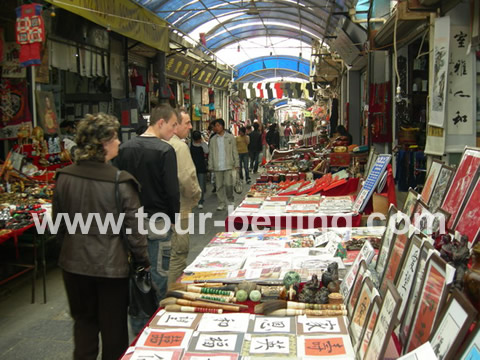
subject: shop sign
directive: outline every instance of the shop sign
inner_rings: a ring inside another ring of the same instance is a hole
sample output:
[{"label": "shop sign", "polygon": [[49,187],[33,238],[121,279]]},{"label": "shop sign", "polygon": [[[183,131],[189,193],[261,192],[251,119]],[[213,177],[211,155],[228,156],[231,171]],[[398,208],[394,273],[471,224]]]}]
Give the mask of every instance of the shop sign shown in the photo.
[{"label": "shop sign", "polygon": [[219,70],[213,79],[211,84],[215,87],[223,88],[227,87],[229,82],[230,82],[231,76],[228,74],[220,71]]},{"label": "shop sign", "polygon": [[193,69],[192,76],[192,81],[200,85],[209,86],[210,86],[214,77],[216,69],[201,63],[199,64],[195,64]]},{"label": "shop sign", "polygon": [[193,60],[180,55],[174,55],[168,57],[166,63],[166,70],[167,76],[179,79],[184,80],[188,78],[193,65]]},{"label": "shop sign", "polygon": [[64,0],[60,1],[54,0],[46,0],[47,2],[83,17],[99,25],[110,28],[113,31],[165,52],[169,52],[169,43],[167,22],[148,10],[129,0],[118,0],[114,1],[108,0]]},{"label": "shop sign", "polygon": [[4,49],[4,59],[1,64],[2,68],[2,78],[26,78],[26,68],[20,66],[19,57],[20,49],[20,45],[14,42],[6,42]]}]

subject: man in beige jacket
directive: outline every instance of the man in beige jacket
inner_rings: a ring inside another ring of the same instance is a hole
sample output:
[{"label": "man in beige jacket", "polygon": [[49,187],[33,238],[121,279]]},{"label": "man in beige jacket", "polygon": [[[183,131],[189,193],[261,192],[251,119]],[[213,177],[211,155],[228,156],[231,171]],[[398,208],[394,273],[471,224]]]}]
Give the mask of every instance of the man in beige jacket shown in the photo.
[{"label": "man in beige jacket", "polygon": [[176,220],[176,226],[173,232],[171,243],[172,245],[168,281],[169,284],[173,283],[182,275],[185,268],[189,250],[189,235],[188,231],[189,223],[189,215],[193,207],[197,206],[201,196],[201,189],[198,183],[195,165],[194,165],[188,145],[184,141],[192,127],[190,116],[186,110],[180,109],[176,127],[173,136],[168,142],[175,150],[177,161],[177,170],[180,193],[180,221]]}]

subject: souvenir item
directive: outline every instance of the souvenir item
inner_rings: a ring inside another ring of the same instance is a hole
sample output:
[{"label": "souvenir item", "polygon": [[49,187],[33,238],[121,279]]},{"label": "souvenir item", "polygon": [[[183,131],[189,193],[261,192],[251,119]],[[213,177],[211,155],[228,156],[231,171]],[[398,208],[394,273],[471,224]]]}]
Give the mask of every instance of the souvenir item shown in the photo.
[{"label": "souvenir item", "polygon": [[364,328],[375,299],[378,294],[370,278],[366,277],[363,282],[358,299],[356,302],[351,321],[349,325],[349,332],[352,342],[354,345],[357,343]]}]

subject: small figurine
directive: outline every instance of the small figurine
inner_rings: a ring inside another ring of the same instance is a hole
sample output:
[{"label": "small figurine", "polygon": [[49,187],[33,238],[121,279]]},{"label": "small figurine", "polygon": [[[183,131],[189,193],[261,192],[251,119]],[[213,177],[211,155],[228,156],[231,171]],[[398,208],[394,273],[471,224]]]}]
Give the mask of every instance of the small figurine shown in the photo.
[{"label": "small figurine", "polygon": [[452,261],[452,248],[451,239],[450,235],[446,234],[443,234],[441,240],[441,245],[440,254],[441,258],[445,260],[448,263]]},{"label": "small figurine", "polygon": [[452,248],[452,261],[450,262],[456,269],[454,284],[455,288],[462,290],[463,288],[463,279],[466,272],[468,268],[468,264],[470,253],[468,246],[468,236],[463,234],[460,238],[460,241],[454,241]]},{"label": "small figurine", "polygon": [[327,271],[322,274],[322,285],[326,287],[328,287],[328,286],[331,281],[335,281],[338,280],[338,263],[335,262],[331,263],[327,266]]},{"label": "small figurine", "polygon": [[299,301],[301,302],[310,303],[314,303],[315,301],[315,297],[318,291],[320,283],[319,284],[318,276],[314,274],[310,280],[306,282],[298,296]]},{"label": "small figurine", "polygon": [[316,294],[314,299],[314,303],[321,304],[325,304],[329,303],[329,295],[330,293],[326,287],[322,287]]}]

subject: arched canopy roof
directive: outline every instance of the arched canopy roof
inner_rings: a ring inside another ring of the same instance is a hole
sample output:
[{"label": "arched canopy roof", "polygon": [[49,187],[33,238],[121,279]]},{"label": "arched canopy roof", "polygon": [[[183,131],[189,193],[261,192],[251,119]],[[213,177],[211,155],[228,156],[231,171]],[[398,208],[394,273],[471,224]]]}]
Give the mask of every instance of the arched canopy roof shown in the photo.
[{"label": "arched canopy roof", "polygon": [[257,82],[264,81],[271,78],[282,77],[287,78],[297,78],[305,80],[309,80],[309,62],[304,59],[290,56],[273,56],[271,57],[261,57],[246,61],[236,66],[236,71],[234,75],[234,80],[244,82]]}]

